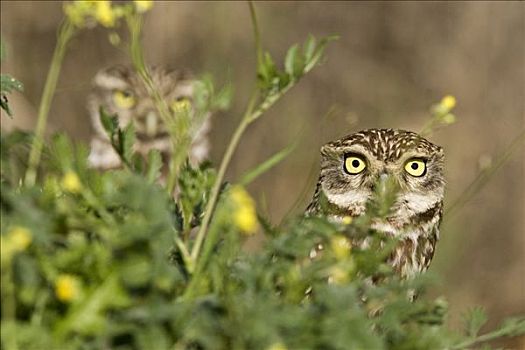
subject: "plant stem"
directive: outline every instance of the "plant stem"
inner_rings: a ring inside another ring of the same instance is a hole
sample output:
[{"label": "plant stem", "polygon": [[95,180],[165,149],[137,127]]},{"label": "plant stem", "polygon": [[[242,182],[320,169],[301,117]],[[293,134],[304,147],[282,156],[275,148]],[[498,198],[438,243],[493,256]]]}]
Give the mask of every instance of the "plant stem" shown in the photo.
[{"label": "plant stem", "polygon": [[207,204],[204,217],[200,227],[193,247],[191,253],[191,257],[194,262],[197,258],[200,250],[215,206],[226,170],[230,162],[232,156],[240,140],[240,139],[246,128],[250,123],[252,119],[251,117],[253,108],[257,97],[257,93],[254,93],[251,98],[247,109],[241,121],[237,127],[229,143],[222,160],[220,166],[216,180],[211,191],[210,198]]},{"label": "plant stem", "polygon": [[186,265],[186,267],[190,273],[193,273],[195,267],[192,260],[189,252],[186,246],[182,240],[177,236],[177,232],[173,229],[175,243],[181,254],[185,265]]},{"label": "plant stem", "polygon": [[506,328],[502,328],[502,329],[497,330],[477,337],[472,339],[467,340],[458,344],[453,345],[450,349],[452,350],[459,349],[464,349],[478,343],[485,342],[499,338],[507,335],[510,334],[510,330]]},{"label": "plant stem", "polygon": [[141,43],[142,21],[142,16],[138,14],[133,14],[127,17],[127,22],[131,37],[131,41],[130,52],[134,68],[138,73],[148,93],[153,99],[157,110],[162,120],[167,127],[172,143],[172,156],[170,160],[168,177],[166,187],[169,194],[173,193],[180,168],[185,159],[186,150],[191,145],[191,141],[184,137],[187,133],[187,125],[189,121],[189,115],[178,115],[176,119],[171,112],[168,105],[159,92],[152,78],[145,61]]},{"label": "plant stem", "polygon": [[251,18],[253,26],[254,36],[256,51],[258,65],[261,65],[263,60],[263,55],[262,48],[260,40],[260,36],[258,24],[255,9],[252,1],[249,1],[248,3],[250,11]]},{"label": "plant stem", "polygon": [[25,184],[28,186],[34,186],[36,179],[38,166],[40,161],[43,147],[44,136],[51,103],[55,93],[58,79],[61,69],[62,62],[67,48],[67,44],[75,33],[75,27],[67,18],[61,25],[58,36],[57,43],[55,48],[46,80],[39,107],[37,121],[34,138],[29,157],[29,161],[28,168],[25,175]]},{"label": "plant stem", "polygon": [[222,160],[217,177],[211,192],[210,199],[207,204],[204,217],[196,238],[195,243],[192,249],[191,256],[195,263],[198,256],[205,237],[208,226],[215,207],[226,170],[230,162],[232,156],[247,126],[257,119],[272,106],[290,89],[296,84],[297,80],[292,80],[290,83],[277,93],[267,95],[256,110],[253,110],[255,102],[257,99],[257,90],[251,97],[247,110],[232,137]]}]

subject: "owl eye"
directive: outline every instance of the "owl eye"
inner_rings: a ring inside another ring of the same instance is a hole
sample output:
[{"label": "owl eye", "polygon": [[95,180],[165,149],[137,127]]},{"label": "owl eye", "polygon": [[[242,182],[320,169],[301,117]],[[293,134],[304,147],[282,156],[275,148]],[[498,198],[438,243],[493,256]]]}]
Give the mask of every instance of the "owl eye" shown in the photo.
[{"label": "owl eye", "polygon": [[128,109],[132,108],[135,104],[136,102],[135,98],[131,92],[126,90],[116,90],[113,94],[113,98],[114,102],[118,108],[124,109]]},{"label": "owl eye", "polygon": [[420,159],[410,159],[405,165],[405,171],[409,174],[415,177],[419,177],[424,175],[426,172],[426,164],[424,160]]},{"label": "owl eye", "polygon": [[349,155],[345,157],[344,168],[346,172],[353,175],[361,173],[366,167],[366,163],[364,160],[361,156],[353,155]]},{"label": "owl eye", "polygon": [[189,98],[185,97],[180,97],[173,101],[171,105],[172,106],[170,106],[173,112],[177,113],[181,113],[189,111],[191,107],[191,102]]}]

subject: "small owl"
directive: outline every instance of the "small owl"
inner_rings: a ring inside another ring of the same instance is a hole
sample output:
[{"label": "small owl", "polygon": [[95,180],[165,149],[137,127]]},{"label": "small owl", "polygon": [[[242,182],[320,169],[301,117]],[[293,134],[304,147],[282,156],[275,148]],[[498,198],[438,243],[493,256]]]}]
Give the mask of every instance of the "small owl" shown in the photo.
[{"label": "small owl", "polygon": [[[410,277],[427,269],[433,256],[436,243],[439,237],[439,227],[442,217],[445,182],[443,172],[444,155],[442,148],[432,143],[415,133],[401,130],[385,129],[369,129],[349,135],[339,140],[328,143],[321,148],[321,171],[313,199],[307,210],[307,214],[323,214],[336,219],[346,216],[355,217],[362,215],[365,211],[367,202],[372,198],[375,184],[390,179],[398,185],[397,197],[386,220],[372,222],[372,228],[398,238],[400,242],[393,252],[389,262],[402,278]],[[359,244],[366,246],[366,239]]]},{"label": "small owl", "polygon": [[[93,91],[88,101],[88,107],[95,132],[91,142],[91,150],[88,160],[91,166],[104,170],[121,167],[121,162],[118,155],[112,147],[100,120],[99,110],[101,106],[110,115],[118,115],[119,127],[123,128],[133,122],[136,135],[135,151],[145,157],[152,148],[160,151],[165,164],[171,155],[171,143],[168,131],[158,113],[153,100],[149,95],[140,78],[133,69],[122,66],[115,66],[98,72],[93,81]],[[191,105],[195,81],[185,72],[167,70],[160,67],[150,69],[152,80],[163,98],[173,110],[185,105]],[[208,157],[209,145],[207,134],[210,128],[209,115],[205,119],[192,133],[192,143],[189,157],[192,164],[198,164]]]}]

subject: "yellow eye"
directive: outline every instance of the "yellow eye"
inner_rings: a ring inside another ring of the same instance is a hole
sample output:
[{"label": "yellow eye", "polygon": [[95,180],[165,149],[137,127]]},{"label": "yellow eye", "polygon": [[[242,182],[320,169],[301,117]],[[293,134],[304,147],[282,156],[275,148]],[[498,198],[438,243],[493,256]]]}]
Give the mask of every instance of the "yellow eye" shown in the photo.
[{"label": "yellow eye", "polygon": [[405,165],[405,171],[409,174],[415,177],[419,177],[424,175],[426,171],[426,164],[424,160],[420,159],[410,159]]},{"label": "yellow eye", "polygon": [[132,108],[135,104],[136,103],[135,98],[131,92],[124,90],[116,90],[113,94],[113,98],[114,102],[118,108],[124,109],[128,109]]},{"label": "yellow eye", "polygon": [[346,172],[353,175],[356,174],[360,173],[366,168],[366,164],[363,158],[359,156],[353,155],[348,155],[350,156],[346,156],[344,166]]},{"label": "yellow eye", "polygon": [[174,113],[183,113],[188,112],[191,108],[191,103],[190,99],[186,97],[181,97],[183,98],[179,98],[172,102],[171,107]]}]

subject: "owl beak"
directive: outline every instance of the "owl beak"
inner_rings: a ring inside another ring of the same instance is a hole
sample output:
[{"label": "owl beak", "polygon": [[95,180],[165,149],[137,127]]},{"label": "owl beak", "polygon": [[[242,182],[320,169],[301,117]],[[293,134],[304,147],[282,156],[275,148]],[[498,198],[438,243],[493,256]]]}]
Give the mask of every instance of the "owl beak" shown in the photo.
[{"label": "owl beak", "polygon": [[151,111],[146,115],[145,126],[146,135],[149,137],[153,137],[157,134],[158,124],[158,120],[157,116],[155,112]]},{"label": "owl beak", "polygon": [[394,177],[390,174],[385,172],[382,172],[379,176],[374,188],[377,191],[381,194],[385,194],[392,191],[397,191],[397,182],[396,182]]}]

